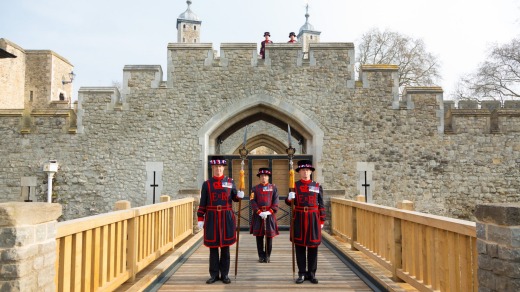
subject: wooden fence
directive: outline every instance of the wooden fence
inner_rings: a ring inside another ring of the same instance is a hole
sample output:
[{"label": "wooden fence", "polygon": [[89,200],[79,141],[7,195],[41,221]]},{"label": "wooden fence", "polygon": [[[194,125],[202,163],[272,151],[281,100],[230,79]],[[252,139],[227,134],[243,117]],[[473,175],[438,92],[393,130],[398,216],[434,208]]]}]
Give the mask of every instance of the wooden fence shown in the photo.
[{"label": "wooden fence", "polygon": [[134,280],[137,273],[193,233],[193,198],[187,198],[119,211],[57,223],[57,250],[55,283],[58,291],[112,291],[128,280]]},{"label": "wooden fence", "polygon": [[404,281],[421,291],[478,291],[477,271],[478,267],[478,256],[476,246],[476,224],[473,222],[432,215],[343,199],[333,198],[331,202],[331,227],[332,233],[345,239],[351,244],[352,249],[361,251],[391,272],[395,281]]}]

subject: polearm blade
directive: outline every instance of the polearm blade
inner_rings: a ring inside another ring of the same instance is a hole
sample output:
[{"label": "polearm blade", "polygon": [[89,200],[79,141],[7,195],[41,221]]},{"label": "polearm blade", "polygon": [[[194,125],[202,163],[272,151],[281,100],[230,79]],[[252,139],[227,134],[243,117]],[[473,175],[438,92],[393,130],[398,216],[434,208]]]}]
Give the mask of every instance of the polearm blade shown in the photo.
[{"label": "polearm blade", "polygon": [[291,131],[290,125],[288,123],[288,138],[289,148],[293,147],[292,146]]},{"label": "polearm blade", "polygon": [[248,127],[246,125],[245,130],[243,141],[243,148],[245,148],[247,139],[247,131]]}]

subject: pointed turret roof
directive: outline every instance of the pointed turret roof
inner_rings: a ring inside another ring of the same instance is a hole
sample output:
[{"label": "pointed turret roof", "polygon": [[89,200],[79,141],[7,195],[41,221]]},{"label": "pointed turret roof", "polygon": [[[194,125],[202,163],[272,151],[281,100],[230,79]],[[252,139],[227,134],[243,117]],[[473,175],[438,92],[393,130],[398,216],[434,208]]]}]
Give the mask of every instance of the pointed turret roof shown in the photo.
[{"label": "pointed turret roof", "polygon": [[314,31],[314,27],[313,25],[309,23],[308,19],[310,15],[309,16],[308,8],[309,10],[309,6],[307,3],[306,8],[306,15],[305,13],[306,20],[305,24],[300,28],[299,32],[301,33],[303,31]]},{"label": "pointed turret roof", "polygon": [[177,19],[177,25],[181,22],[195,22],[199,23],[201,22],[199,18],[196,14],[191,11],[190,6],[192,3],[192,1],[190,0],[186,1],[186,2],[188,6],[186,10],[186,11],[179,15],[179,16]]}]

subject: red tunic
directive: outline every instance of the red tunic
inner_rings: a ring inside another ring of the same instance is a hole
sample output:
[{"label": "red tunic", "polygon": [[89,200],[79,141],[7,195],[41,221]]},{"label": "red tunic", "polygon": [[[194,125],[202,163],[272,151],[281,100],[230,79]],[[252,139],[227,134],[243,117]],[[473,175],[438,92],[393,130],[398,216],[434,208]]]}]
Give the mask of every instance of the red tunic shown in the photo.
[{"label": "red tunic", "polygon": [[[326,215],[323,198],[323,191],[321,186],[317,182],[300,180],[300,181],[295,182],[295,194],[294,205],[295,207],[293,215],[294,221],[294,231],[292,240],[298,246],[316,247],[321,244],[321,224],[326,220]],[[285,201],[289,206],[291,203],[287,198]]]},{"label": "red tunic", "polygon": [[[279,234],[276,216],[278,209],[279,198],[276,185],[270,184],[263,185],[262,183],[253,188],[254,198],[250,200],[252,211],[252,218],[249,232],[255,236],[264,236],[267,232],[267,237],[274,237]],[[264,220],[258,214],[264,211],[269,211],[272,213]],[[264,222],[266,223],[264,227]]]},{"label": "red tunic", "polygon": [[236,241],[236,220],[234,212],[232,209],[232,201],[238,201],[237,192],[233,179],[224,176],[219,178],[213,177],[202,184],[201,197],[197,215],[199,221],[204,220],[204,245],[208,247],[223,247],[233,245]]}]

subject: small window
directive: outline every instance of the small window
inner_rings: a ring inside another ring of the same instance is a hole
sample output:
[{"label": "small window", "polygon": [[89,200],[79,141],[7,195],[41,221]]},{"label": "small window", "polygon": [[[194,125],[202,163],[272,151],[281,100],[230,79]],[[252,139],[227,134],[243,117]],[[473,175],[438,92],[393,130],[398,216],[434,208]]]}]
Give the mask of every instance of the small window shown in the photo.
[{"label": "small window", "polygon": [[186,24],[183,24],[183,29],[186,29]]},{"label": "small window", "polygon": [[195,38],[193,42],[196,43],[197,41]]},{"label": "small window", "polygon": [[60,101],[64,101],[65,99],[65,97],[63,93],[60,93],[59,95],[59,99]]},{"label": "small window", "polygon": [[312,34],[310,37],[311,41],[313,38]]},{"label": "small window", "polygon": [[197,28],[195,24],[194,28],[195,32]]},{"label": "small window", "polygon": [[184,37],[182,40],[183,44],[184,43],[186,42]]},{"label": "small window", "polygon": [[30,91],[30,97],[29,101],[32,102],[33,100],[33,91]]}]

